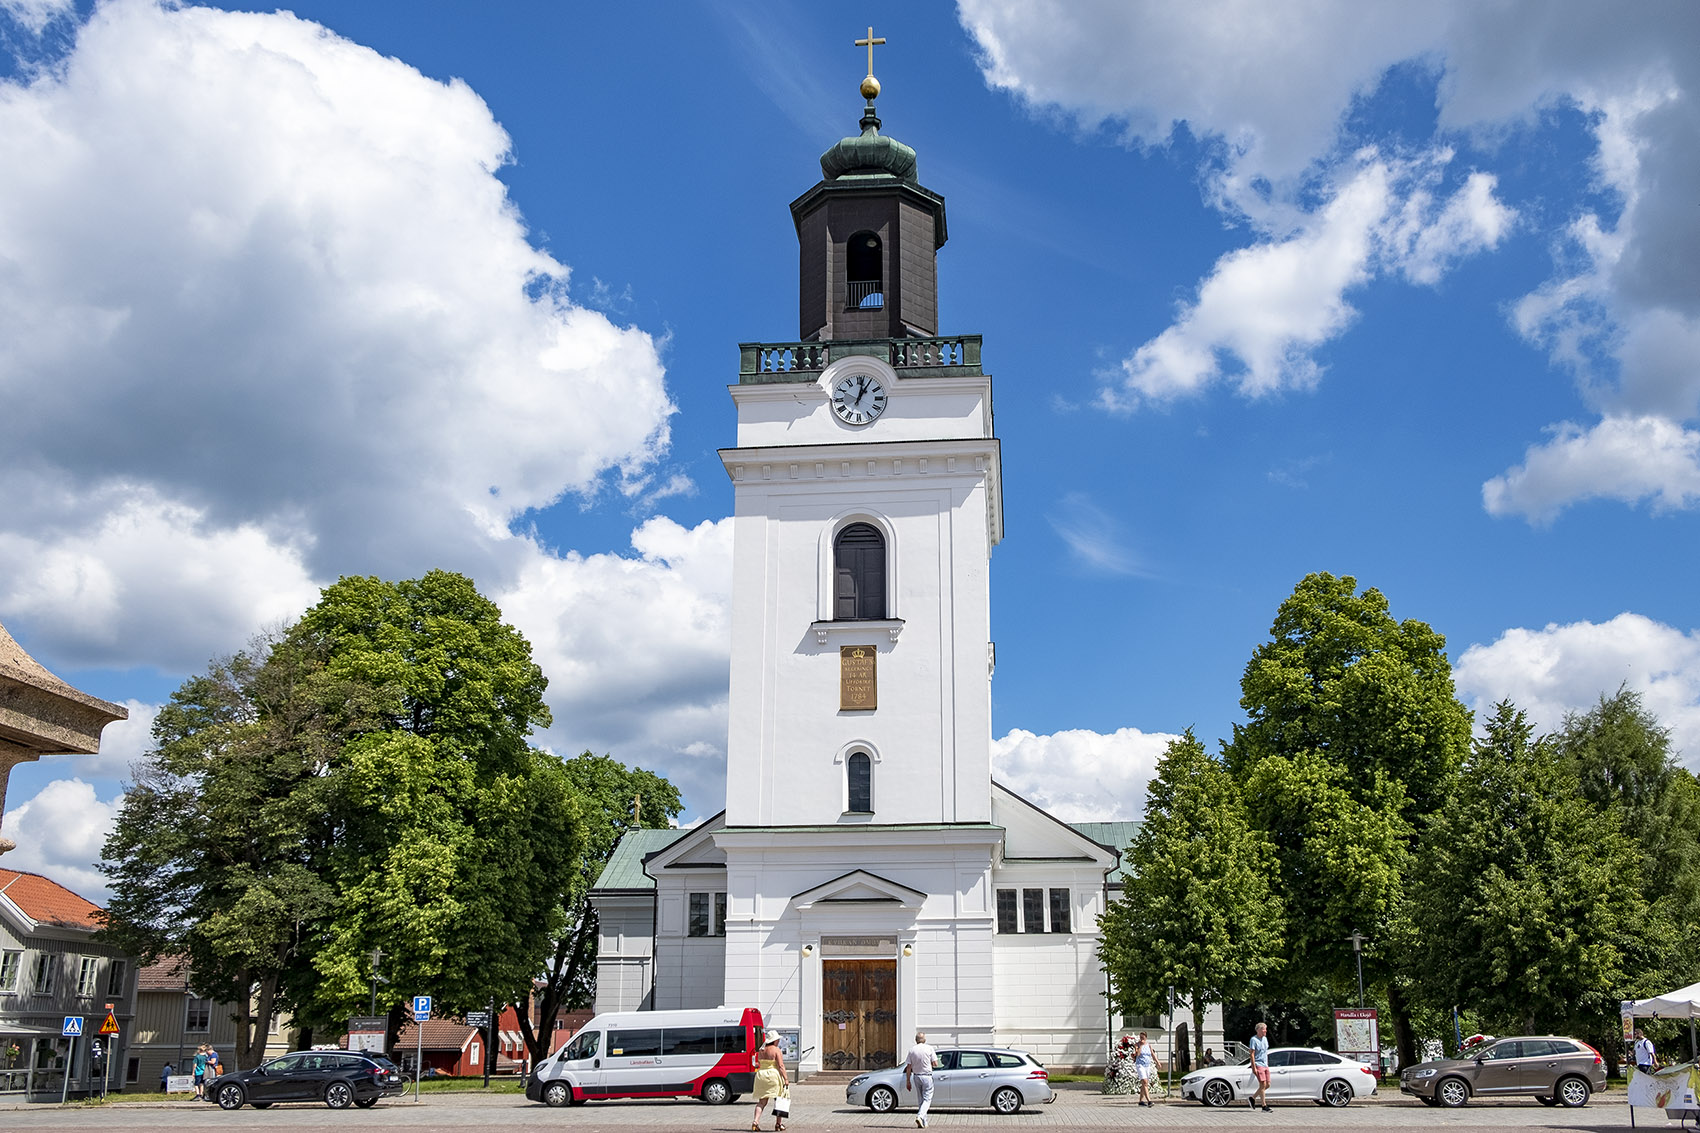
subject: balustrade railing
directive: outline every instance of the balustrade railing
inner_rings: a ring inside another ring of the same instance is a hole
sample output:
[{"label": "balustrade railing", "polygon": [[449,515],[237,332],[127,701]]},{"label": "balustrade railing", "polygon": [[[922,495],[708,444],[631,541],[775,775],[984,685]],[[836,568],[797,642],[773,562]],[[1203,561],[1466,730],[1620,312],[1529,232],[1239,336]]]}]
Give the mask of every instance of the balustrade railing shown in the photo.
[{"label": "balustrade railing", "polygon": [[976,376],[981,374],[981,335],[863,340],[831,340],[823,342],[745,343],[740,346],[740,382],[747,383],[806,381],[840,358],[856,355],[882,358],[896,370],[913,372],[915,376]]},{"label": "balustrade railing", "polygon": [[877,280],[867,281],[849,280],[847,284],[847,306],[853,309],[883,309],[883,283]]}]

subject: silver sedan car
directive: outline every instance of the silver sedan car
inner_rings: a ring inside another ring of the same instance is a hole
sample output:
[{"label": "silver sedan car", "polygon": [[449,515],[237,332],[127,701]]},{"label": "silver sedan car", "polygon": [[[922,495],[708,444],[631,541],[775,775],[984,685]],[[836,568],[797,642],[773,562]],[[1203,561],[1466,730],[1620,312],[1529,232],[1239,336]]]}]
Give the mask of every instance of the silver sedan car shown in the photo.
[{"label": "silver sedan car", "polygon": [[[1372,1066],[1317,1048],[1273,1048],[1267,1053],[1271,1079],[1266,1096],[1269,1101],[1308,1099],[1318,1104],[1337,1107],[1349,1104],[1354,1098],[1374,1095],[1378,1081]],[[1248,1099],[1256,1089],[1248,1063],[1201,1068],[1186,1075],[1181,1082],[1182,1096],[1217,1108]]]},{"label": "silver sedan car", "polygon": [[[937,1050],[939,1065],[934,1071],[933,1109],[987,1106],[1002,1114],[1018,1113],[1024,1104],[1050,1103],[1056,1099],[1045,1068],[1031,1055],[1023,1051],[991,1048],[950,1048]],[[898,1068],[855,1076],[846,1088],[846,1102],[852,1105],[865,1105],[876,1113],[887,1113],[899,1108],[912,1109],[918,1105],[918,1093],[904,1090],[904,1071]]]}]

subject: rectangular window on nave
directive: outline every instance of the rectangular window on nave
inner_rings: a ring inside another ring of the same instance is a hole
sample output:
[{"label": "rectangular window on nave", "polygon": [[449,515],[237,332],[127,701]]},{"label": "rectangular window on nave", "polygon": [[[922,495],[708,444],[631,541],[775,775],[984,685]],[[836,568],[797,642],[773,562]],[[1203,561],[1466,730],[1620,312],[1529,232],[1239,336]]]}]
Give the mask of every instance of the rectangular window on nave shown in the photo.
[{"label": "rectangular window on nave", "polygon": [[1070,891],[1065,888],[1053,888],[1049,890],[1050,912],[1050,932],[1055,933],[1071,933],[1071,914]]},{"label": "rectangular window on nave", "polygon": [[1045,890],[1036,888],[1029,888],[1022,891],[1024,929],[1025,933],[1043,933],[1045,929]]},{"label": "rectangular window on nave", "polygon": [[1018,894],[1015,889],[998,889],[997,894],[997,931],[1001,934],[1013,934],[1020,932],[1019,925]]},{"label": "rectangular window on nave", "polygon": [[688,936],[695,937],[724,936],[728,895],[723,891],[717,892],[693,892],[689,894]]}]

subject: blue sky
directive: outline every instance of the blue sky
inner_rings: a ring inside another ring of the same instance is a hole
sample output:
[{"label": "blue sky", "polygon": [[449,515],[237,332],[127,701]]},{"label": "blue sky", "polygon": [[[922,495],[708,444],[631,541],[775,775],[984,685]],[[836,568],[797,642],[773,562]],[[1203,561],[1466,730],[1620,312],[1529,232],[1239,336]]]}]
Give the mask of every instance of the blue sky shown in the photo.
[{"label": "blue sky", "polygon": [[92,863],[154,706],[189,673],[302,608],[338,574],[466,570],[530,637],[551,683],[555,751],[594,749],[674,775],[698,818],[722,804],[731,494],[714,451],[732,441],[736,343],[793,338],[797,260],[787,204],[818,179],[818,154],[855,127],[866,54],[850,42],[874,25],[885,131],[918,150],[921,181],[947,199],[951,237],[940,253],[941,331],[984,334],[1005,467],[1006,538],[993,557],[995,766],[1006,782],[1071,819],[1135,817],[1162,742],[1189,725],[1213,741],[1238,718],[1238,675],[1285,594],[1310,570],[1351,574],[1445,634],[1467,703],[1512,697],[1546,727],[1627,681],[1671,727],[1690,767],[1700,765],[1700,615],[1692,582],[1700,498],[1700,103],[1700,11],[1688,4],[1028,3],[970,0],[951,5],[303,3],[284,13],[0,0],[0,394],[9,456],[0,470],[0,620],[39,660],[80,687],[133,708],[97,758],[53,757],[13,772],[5,830],[23,844],[6,864],[44,870],[99,895]]}]

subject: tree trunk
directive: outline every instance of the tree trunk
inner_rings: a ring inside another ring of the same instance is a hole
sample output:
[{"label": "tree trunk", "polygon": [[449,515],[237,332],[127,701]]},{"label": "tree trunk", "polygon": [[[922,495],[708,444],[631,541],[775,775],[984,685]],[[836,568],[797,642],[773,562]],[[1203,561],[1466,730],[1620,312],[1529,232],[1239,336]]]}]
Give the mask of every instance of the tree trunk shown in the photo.
[{"label": "tree trunk", "polygon": [[1191,996],[1191,1007],[1195,1052],[1194,1066],[1203,1066],[1203,1025],[1205,1010],[1204,999],[1201,993],[1194,991]]},{"label": "tree trunk", "polygon": [[314,1032],[313,1028],[309,1026],[301,1026],[296,1029],[294,1049],[299,1050],[309,1050],[313,1047]]},{"label": "tree trunk", "polygon": [[1387,986],[1389,1013],[1392,1018],[1400,1068],[1414,1065],[1420,1060],[1417,1055],[1415,1038],[1405,997],[1396,980],[1390,979]]},{"label": "tree trunk", "polygon": [[247,985],[256,990],[238,1004],[236,1038],[236,1061],[238,1069],[247,1070],[257,1067],[264,1058],[279,977],[273,975]]}]

